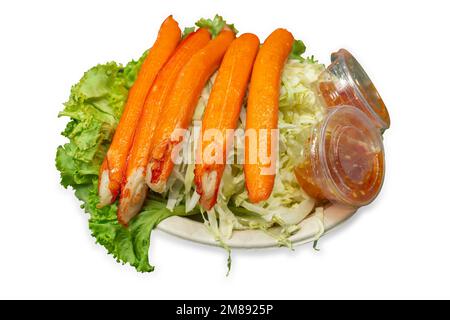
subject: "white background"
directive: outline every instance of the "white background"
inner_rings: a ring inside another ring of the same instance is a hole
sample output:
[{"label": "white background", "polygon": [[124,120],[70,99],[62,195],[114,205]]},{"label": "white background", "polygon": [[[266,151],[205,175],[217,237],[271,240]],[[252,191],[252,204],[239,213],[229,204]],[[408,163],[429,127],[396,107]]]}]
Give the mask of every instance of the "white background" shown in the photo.
[{"label": "white background", "polygon": [[[250,298],[450,298],[450,195],[449,90],[450,26],[448,1],[279,1],[208,0],[204,1],[78,1],[2,1],[0,5],[0,137],[1,141],[0,162],[0,298]],[[321,252],[315,252],[309,244],[291,252],[284,248],[255,251],[233,251],[233,268],[230,277],[226,278],[226,256],[223,250],[187,242],[159,232],[152,234],[151,261],[157,268],[153,274],[138,274],[130,267],[118,264],[90,237],[85,216],[70,190],[64,190],[59,184],[59,175],[54,166],[55,149],[65,141],[59,134],[68,120],[56,118],[71,88],[88,68],[98,63],[113,60],[124,62],[137,57],[150,46],[163,19],[171,13],[184,26],[191,26],[199,17],[211,17],[218,12],[235,24],[240,31],[257,33],[262,40],[276,27],[286,27],[307,44],[309,54],[315,54],[321,62],[328,63],[331,51],[344,47],[356,55],[376,84],[390,110],[392,126],[386,133],[387,173],[384,187],[378,199],[343,226],[320,240]]]}]

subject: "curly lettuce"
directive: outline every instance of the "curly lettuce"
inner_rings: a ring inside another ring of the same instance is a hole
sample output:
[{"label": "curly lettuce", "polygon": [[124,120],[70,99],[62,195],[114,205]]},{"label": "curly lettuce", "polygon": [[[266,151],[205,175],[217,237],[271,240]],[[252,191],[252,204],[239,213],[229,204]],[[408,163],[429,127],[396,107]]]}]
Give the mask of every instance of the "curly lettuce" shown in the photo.
[{"label": "curly lettuce", "polygon": [[155,268],[148,262],[148,255],[151,232],[160,221],[173,215],[184,215],[186,211],[183,206],[176,206],[172,211],[167,209],[165,199],[154,198],[146,202],[140,214],[130,222],[129,227],[125,228],[117,222],[117,204],[112,204],[101,209],[97,208],[98,200],[97,188],[99,168],[108,148],[124,107],[130,88],[134,82],[146,53],[137,61],[132,61],[125,66],[112,62],[95,66],[86,72],[78,83],[72,87],[69,99],[64,105],[64,109],[59,115],[71,118],[62,134],[70,140],[65,145],[58,147],[56,157],[56,166],[61,175],[61,184],[66,188],[70,186],[75,190],[75,194],[82,202],[82,206],[89,215],[89,227],[95,240],[103,246],[120,262],[129,264],[141,272],[150,272]]},{"label": "curly lettuce", "polygon": [[213,38],[214,38],[222,31],[225,26],[232,30],[236,35],[239,31],[235,28],[234,24],[229,24],[224,20],[222,16],[216,14],[213,19],[209,19],[203,18],[199,19],[195,24],[195,26],[185,28],[182,35],[183,38],[187,37],[188,35],[196,30],[196,27],[200,28],[204,28],[208,30]]},{"label": "curly lettuce", "polygon": [[86,184],[92,184],[93,179],[97,178],[98,172],[123,110],[127,97],[129,89],[132,85],[145,55],[140,60],[131,62],[124,67],[114,62],[95,66],[86,72],[78,83],[72,87],[69,99],[64,105],[63,111],[58,115],[69,117],[70,121],[62,133],[70,142],[57,148],[56,165],[61,174],[61,184],[65,187],[70,186],[74,187]]},{"label": "curly lettuce", "polygon": [[215,38],[222,30],[225,26],[226,26],[231,29],[234,33],[238,34],[238,30],[235,28],[234,24],[229,24],[224,20],[222,16],[216,14],[214,18],[212,19],[208,19],[202,18],[196,22],[196,26],[200,28],[205,28],[209,30],[213,38]]}]

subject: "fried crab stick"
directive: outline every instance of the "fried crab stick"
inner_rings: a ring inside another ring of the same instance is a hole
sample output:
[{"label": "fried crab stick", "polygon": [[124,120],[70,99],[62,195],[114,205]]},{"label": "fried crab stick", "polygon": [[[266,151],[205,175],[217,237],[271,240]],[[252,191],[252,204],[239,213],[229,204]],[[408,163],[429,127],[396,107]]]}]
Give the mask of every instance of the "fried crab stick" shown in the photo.
[{"label": "fried crab stick", "polygon": [[[196,190],[200,197],[200,203],[204,209],[209,210],[215,205],[228,153],[233,137],[227,135],[236,128],[255,58],[259,48],[259,40],[256,35],[248,33],[242,35],[231,44],[224,57],[213,86],[203,118],[199,147],[196,154],[195,178]],[[217,135],[212,141],[205,141],[207,130],[214,130]],[[217,159],[214,155],[211,159],[207,158],[216,152],[221,153]],[[213,151],[209,150],[212,146]]]},{"label": "fried crab stick", "polygon": [[[247,105],[246,126],[246,132],[251,131],[256,132],[257,136],[256,148],[252,148],[248,136],[246,136],[245,143],[245,161],[244,166],[245,182],[248,193],[249,200],[253,203],[257,203],[269,198],[273,189],[275,178],[275,173],[271,174],[264,173],[264,169],[273,168],[275,155],[272,154],[272,142],[270,137],[265,141],[261,141],[262,132],[265,131],[268,138],[273,129],[278,129],[278,113],[281,75],[287,58],[291,51],[293,45],[294,39],[291,33],[284,29],[278,29],[270,34],[260,49],[255,61],[252,74]],[[259,155],[263,145],[269,159],[269,163],[264,163]],[[253,156],[254,159],[257,152],[256,161],[250,161]]]},{"label": "fried crab stick", "polygon": [[199,29],[194,33],[192,33],[180,43],[172,56],[157,76],[145,102],[135,135],[133,143],[128,160],[125,179],[121,189],[121,193],[119,202],[118,219],[121,224],[126,225],[138,213],[141,208],[146,196],[148,188],[145,182],[146,169],[152,147],[152,139],[155,129],[159,124],[159,118],[171,90],[181,70],[196,52],[203,48],[210,40],[210,32],[206,29]]},{"label": "fried crab stick", "polygon": [[99,207],[111,204],[116,198],[119,192],[122,181],[125,171],[128,154],[131,147],[136,127],[141,114],[145,99],[159,71],[171,56],[181,38],[181,31],[177,22],[170,15],[162,24],[155,42],[144,61],[134,84],[130,90],[124,110],[117,127],[111,144],[99,171]]},{"label": "fried crab stick", "polygon": [[163,193],[166,189],[166,185],[174,166],[172,151],[183,141],[183,137],[178,136],[174,136],[178,129],[187,129],[192,119],[195,108],[202,90],[208,80],[211,76],[218,68],[227,49],[235,37],[234,32],[225,27],[217,37],[210,41],[205,47],[195,54],[182,70],[169,96],[167,103],[164,108],[152,141],[153,147],[147,169],[146,181],[150,188],[156,192]]}]

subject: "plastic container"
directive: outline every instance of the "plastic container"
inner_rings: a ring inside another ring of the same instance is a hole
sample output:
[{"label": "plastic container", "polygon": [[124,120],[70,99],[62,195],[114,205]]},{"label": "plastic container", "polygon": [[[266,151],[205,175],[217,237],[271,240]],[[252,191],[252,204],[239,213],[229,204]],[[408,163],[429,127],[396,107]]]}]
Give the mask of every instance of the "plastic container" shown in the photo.
[{"label": "plastic container", "polygon": [[311,135],[305,147],[305,159],[295,168],[295,174],[299,183],[305,192],[318,200],[325,200],[354,207],[359,207],[369,204],[378,194],[382,186],[384,175],[384,151],[380,131],[366,114],[352,106],[343,106],[331,109],[322,122],[315,126],[312,130]]},{"label": "plastic container", "polygon": [[331,55],[331,63],[328,67],[319,77],[316,88],[317,93],[323,104],[329,107],[334,107],[340,105],[349,105],[357,107],[367,115],[382,132],[390,127],[390,118],[386,107],[376,88],[362,67],[354,57],[346,49],[341,49]]}]

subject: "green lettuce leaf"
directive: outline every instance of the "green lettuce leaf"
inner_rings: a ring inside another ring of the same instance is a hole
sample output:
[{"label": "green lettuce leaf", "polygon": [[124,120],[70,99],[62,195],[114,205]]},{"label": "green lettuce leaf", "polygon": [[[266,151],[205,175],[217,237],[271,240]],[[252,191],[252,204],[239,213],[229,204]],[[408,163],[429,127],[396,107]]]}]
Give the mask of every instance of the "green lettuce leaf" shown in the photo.
[{"label": "green lettuce leaf", "polygon": [[[97,242],[106,248],[108,253],[112,254],[117,261],[124,264],[128,263],[140,272],[151,272],[155,268],[148,262],[148,256],[151,232],[162,220],[175,215],[180,216],[186,215],[184,206],[176,206],[173,211],[167,210],[165,201],[161,198],[153,198],[146,201],[140,214],[130,221],[128,228],[123,227],[117,220],[117,205],[115,204],[99,209],[97,206],[99,200],[97,190],[97,182],[95,182],[88,191],[88,198],[83,207],[90,214],[89,227]],[[198,208],[188,214],[195,214],[199,213]]]},{"label": "green lettuce leaf", "polygon": [[289,56],[289,60],[290,59],[298,60],[300,62],[304,62],[312,64],[317,64],[318,60],[315,59],[314,55],[304,58],[303,55],[306,51],[306,47],[303,41],[301,40],[295,40]]},{"label": "green lettuce leaf", "polygon": [[300,61],[302,61],[305,59],[301,56],[305,53],[306,49],[306,47],[303,41],[301,40],[295,40],[292,47],[291,52],[289,56],[290,59],[296,59]]},{"label": "green lettuce leaf", "polygon": [[227,23],[223,18],[223,17],[216,14],[214,18],[213,19],[209,19],[201,18],[201,19],[197,21],[195,25],[200,28],[205,28],[209,30],[212,36],[212,38],[215,38],[222,30],[225,26],[228,26],[233,32],[237,34],[238,30],[235,28],[234,24],[227,24]]},{"label": "green lettuce leaf", "polygon": [[182,35],[183,40],[185,38],[190,34],[195,31],[195,27],[186,27],[183,32]]},{"label": "green lettuce leaf", "polygon": [[[138,61],[132,61],[125,66],[112,62],[95,66],[86,72],[78,83],[72,87],[69,99],[64,105],[64,110],[58,115],[70,117],[70,120],[62,134],[70,140],[67,144],[58,147],[56,155],[56,166],[61,175],[61,184],[65,187],[71,186],[75,191],[75,195],[83,202],[82,207],[90,215],[89,227],[97,242],[103,246],[119,261],[123,263],[128,263],[141,272],[149,272],[154,270],[148,260],[148,254],[151,232],[159,222],[173,215],[185,215],[185,206],[178,206],[172,211],[166,210],[166,202],[161,199],[153,199],[146,202],[142,212],[130,222],[129,227],[125,228],[117,222],[117,203],[100,209],[96,207],[99,201],[97,192],[98,176],[99,168],[108,148],[124,107],[130,89],[136,78],[142,62],[146,55],[145,53]],[[188,214],[194,214],[198,212],[197,208]]]},{"label": "green lettuce leaf", "polygon": [[75,188],[79,185],[89,184],[97,177],[99,169],[111,140],[126,101],[129,89],[134,82],[141,64],[145,55],[137,61],[131,61],[125,68],[114,62],[95,66],[86,72],[78,83],[72,87],[70,96],[59,116],[66,116],[72,119],[61,134],[69,139],[69,143],[57,148],[56,165],[61,174],[61,184],[65,187],[71,186]]}]

